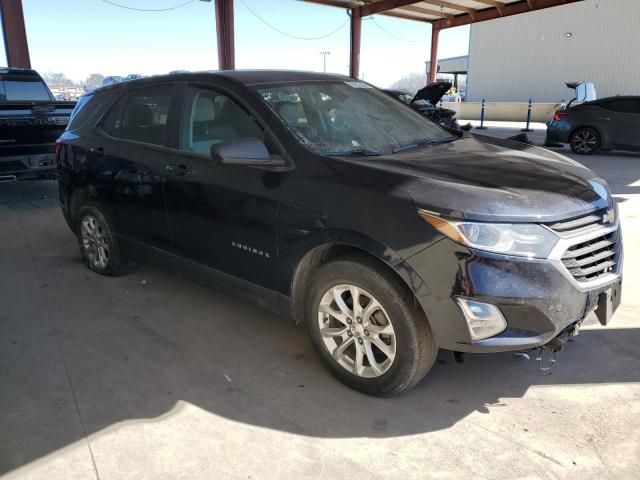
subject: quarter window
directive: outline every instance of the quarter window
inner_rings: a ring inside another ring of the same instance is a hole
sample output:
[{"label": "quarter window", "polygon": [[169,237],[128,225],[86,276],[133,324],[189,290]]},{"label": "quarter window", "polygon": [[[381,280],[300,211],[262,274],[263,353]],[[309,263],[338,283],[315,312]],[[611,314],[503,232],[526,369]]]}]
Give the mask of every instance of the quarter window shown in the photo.
[{"label": "quarter window", "polygon": [[182,138],[181,147],[185,150],[204,155],[209,156],[211,147],[216,144],[242,138],[256,138],[265,141],[265,133],[252,116],[237,103],[226,95],[213,90],[192,88],[186,98],[186,106],[183,119]]},{"label": "quarter window", "polygon": [[163,85],[137,89],[128,93],[115,104],[106,116],[102,127],[105,132],[115,137],[160,145],[165,144],[172,87]]}]

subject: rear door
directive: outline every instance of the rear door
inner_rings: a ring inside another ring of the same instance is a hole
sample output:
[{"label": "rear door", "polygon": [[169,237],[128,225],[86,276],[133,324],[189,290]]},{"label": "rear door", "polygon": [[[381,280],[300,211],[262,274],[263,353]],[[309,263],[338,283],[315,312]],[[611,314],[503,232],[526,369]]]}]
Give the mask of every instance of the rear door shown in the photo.
[{"label": "rear door", "polygon": [[640,149],[640,99],[634,98],[620,98],[618,99],[613,99],[603,102],[602,106],[607,110],[606,115],[601,119],[610,118],[607,122],[609,133],[616,148],[627,149]]},{"label": "rear door", "polygon": [[102,191],[101,196],[109,205],[109,209],[117,234],[127,240],[132,248],[149,246],[166,252],[170,251],[170,236],[164,203],[163,180],[166,165],[171,162],[172,154],[169,148],[169,132],[175,108],[175,87],[169,83],[136,88],[127,92],[108,110],[88,151],[88,155],[92,156],[92,180]]},{"label": "rear door", "polygon": [[[187,261],[178,262],[186,276],[212,275],[199,267],[205,266],[263,287],[273,288],[276,279],[278,197],[283,173],[249,166],[215,164],[210,157],[211,146],[220,142],[250,137],[265,141],[271,153],[283,154],[269,140],[269,136],[240,99],[228,91],[221,91],[210,86],[186,86],[182,97],[184,102],[180,134],[180,148],[167,166],[170,170],[165,183],[167,210],[171,229],[173,249],[176,255]],[[212,277],[201,279],[210,283]]]}]

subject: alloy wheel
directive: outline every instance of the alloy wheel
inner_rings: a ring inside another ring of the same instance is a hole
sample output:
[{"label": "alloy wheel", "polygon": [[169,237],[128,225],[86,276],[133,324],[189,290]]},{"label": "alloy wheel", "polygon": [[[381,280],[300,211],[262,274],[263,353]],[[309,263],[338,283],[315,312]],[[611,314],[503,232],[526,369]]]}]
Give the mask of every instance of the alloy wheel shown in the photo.
[{"label": "alloy wheel", "polygon": [[380,303],[370,293],[359,287],[342,283],[327,290],[320,301],[317,318],[320,332],[324,345],[337,363],[346,370],[360,377],[367,378],[377,377],[387,372],[393,363],[396,355],[396,333],[389,317]]},{"label": "alloy wheel", "polygon": [[109,260],[109,247],[103,226],[100,223],[93,215],[86,215],[81,222],[81,227],[80,231],[83,250],[86,257],[92,264],[95,268],[104,269],[107,267]]},{"label": "alloy wheel", "polygon": [[592,132],[588,130],[582,130],[575,134],[572,140],[572,145],[575,151],[579,153],[591,153],[596,147],[597,143],[597,139],[596,135]]}]

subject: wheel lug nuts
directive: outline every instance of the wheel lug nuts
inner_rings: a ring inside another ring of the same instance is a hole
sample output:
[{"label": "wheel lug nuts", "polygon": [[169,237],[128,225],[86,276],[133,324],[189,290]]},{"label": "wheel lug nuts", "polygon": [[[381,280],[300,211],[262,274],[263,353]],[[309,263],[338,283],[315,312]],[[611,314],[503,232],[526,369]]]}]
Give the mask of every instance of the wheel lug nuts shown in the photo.
[{"label": "wheel lug nuts", "polygon": [[358,317],[357,320],[358,323],[362,323],[362,318],[360,317]]},{"label": "wheel lug nuts", "polygon": [[351,331],[348,331],[347,333],[350,338],[353,334]]},{"label": "wheel lug nuts", "polygon": [[352,321],[349,317],[349,319],[347,319],[347,323],[350,324],[352,323]]},{"label": "wheel lug nuts", "polygon": [[368,330],[364,330],[364,334],[367,336],[369,336],[369,334]]},{"label": "wheel lug nuts", "polygon": [[363,342],[363,341],[360,337],[358,340],[359,345],[360,344],[364,343]]}]

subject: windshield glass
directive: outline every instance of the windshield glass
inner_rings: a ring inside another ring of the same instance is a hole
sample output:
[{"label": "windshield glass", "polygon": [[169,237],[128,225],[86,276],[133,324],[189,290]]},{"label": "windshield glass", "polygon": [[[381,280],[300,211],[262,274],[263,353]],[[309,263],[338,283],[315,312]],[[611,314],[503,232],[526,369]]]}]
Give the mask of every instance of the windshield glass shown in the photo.
[{"label": "windshield glass", "polygon": [[257,89],[261,96],[278,114],[283,121],[310,150],[322,155],[360,154],[364,155],[391,154],[412,145],[416,146],[451,140],[452,136],[438,126],[384,93],[363,82],[353,81],[325,82],[288,83]]}]

